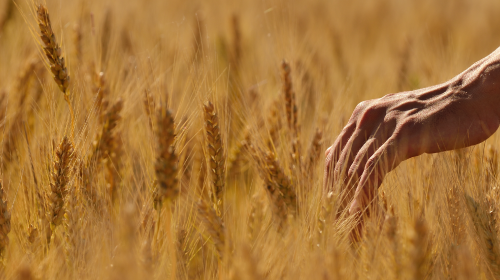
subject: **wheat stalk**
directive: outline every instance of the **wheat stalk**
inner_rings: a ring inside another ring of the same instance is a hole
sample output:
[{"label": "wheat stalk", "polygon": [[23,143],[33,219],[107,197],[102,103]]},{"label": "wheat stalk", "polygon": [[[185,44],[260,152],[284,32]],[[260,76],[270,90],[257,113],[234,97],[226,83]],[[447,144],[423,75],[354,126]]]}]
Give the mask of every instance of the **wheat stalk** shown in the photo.
[{"label": "wheat stalk", "polygon": [[207,163],[211,176],[213,189],[212,192],[212,201],[217,214],[221,216],[221,211],[223,207],[223,195],[225,180],[225,159],[218,116],[215,110],[215,106],[209,101],[204,104],[204,114],[206,137],[206,143],[208,158]]},{"label": "wheat stalk", "polygon": [[298,212],[297,203],[297,198],[296,193],[294,187],[291,182],[290,178],[285,174],[283,169],[280,164],[276,156],[273,152],[268,152],[266,155],[265,160],[267,175],[270,179],[270,180],[278,189],[282,194],[290,214],[294,214]]},{"label": "wheat stalk", "polygon": [[271,207],[275,222],[278,229],[279,230],[283,229],[284,225],[287,221],[287,217],[288,213],[287,205],[282,193],[280,192],[279,187],[276,182],[269,174],[267,167],[266,159],[266,155],[259,149],[252,145],[248,146],[252,156],[252,157],[257,165],[260,177],[263,179],[264,183],[263,185],[270,202]]},{"label": "wheat stalk", "polygon": [[64,213],[63,208],[65,200],[69,191],[69,187],[68,184],[71,176],[73,156],[74,150],[73,145],[67,136],[65,136],[57,148],[53,165],[53,171],[51,175],[51,182],[50,184],[51,188],[49,200],[50,200],[50,216],[51,230],[53,231],[60,223]]},{"label": "wheat stalk", "polygon": [[317,128],[315,132],[308,151],[307,155],[308,155],[305,168],[309,173],[314,169],[321,155],[322,149],[321,151],[322,145],[322,138],[323,134],[321,130]]},{"label": "wheat stalk", "polygon": [[4,189],[2,181],[0,179],[0,254],[3,256],[5,250],[9,243],[9,240],[8,235],[11,229],[11,214],[8,208],[5,190]]},{"label": "wheat stalk", "polygon": [[473,223],[476,235],[475,239],[478,246],[482,253],[482,255],[489,267],[491,272],[495,278],[500,277],[499,257],[500,253],[496,228],[495,221],[494,219],[490,219],[483,206],[476,202],[472,197],[465,195],[466,206]]},{"label": "wheat stalk", "polygon": [[92,165],[96,164],[103,159],[113,151],[116,144],[116,139],[114,130],[121,118],[120,114],[123,107],[123,100],[119,99],[114,105],[110,107],[108,111],[103,115],[104,123],[101,131],[94,142],[93,147],[93,151],[90,158],[88,165]]},{"label": "wheat stalk", "polygon": [[179,188],[177,176],[177,171],[178,157],[175,151],[174,146],[175,135],[174,120],[171,111],[162,106],[158,109],[157,116],[157,133],[158,153],[155,164],[155,172],[157,180],[157,186],[155,192],[155,205],[159,203],[160,206],[163,200],[172,201],[179,195]]},{"label": "wheat stalk", "polygon": [[47,57],[54,80],[63,94],[66,102],[68,104],[71,116],[71,138],[73,138],[75,123],[75,119],[69,95],[68,89],[70,82],[70,77],[67,70],[64,57],[62,57],[62,52],[60,46],[57,44],[55,35],[52,29],[51,23],[48,10],[44,5],[39,4],[37,7],[37,19],[41,34],[40,38],[41,38],[45,46],[43,49],[46,57]]},{"label": "wheat stalk", "polygon": [[198,217],[204,225],[207,232],[216,249],[219,258],[222,259],[224,256],[225,246],[226,240],[224,230],[225,232],[224,225],[221,219],[211,207],[207,203],[205,200],[201,199],[198,203]]}]

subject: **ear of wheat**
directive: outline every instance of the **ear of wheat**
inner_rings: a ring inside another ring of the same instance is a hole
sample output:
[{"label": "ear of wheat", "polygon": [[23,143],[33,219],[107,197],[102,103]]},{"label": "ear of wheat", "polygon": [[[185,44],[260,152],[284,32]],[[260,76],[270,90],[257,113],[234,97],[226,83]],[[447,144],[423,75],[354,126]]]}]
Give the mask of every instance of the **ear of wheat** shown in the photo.
[{"label": "ear of wheat", "polygon": [[225,232],[224,225],[221,219],[215,212],[215,210],[208,205],[205,200],[201,199],[198,203],[198,216],[201,221],[205,227],[208,234],[215,247],[216,251],[221,259],[224,257],[226,239],[225,236]]},{"label": "ear of wheat", "polygon": [[72,144],[68,137],[64,137],[57,149],[55,155],[55,159],[53,169],[54,170],[51,175],[51,190],[49,199],[51,204],[50,211],[50,216],[51,229],[54,230],[60,223],[64,213],[63,208],[65,200],[69,190],[69,186],[68,186],[71,174],[74,149]]},{"label": "ear of wheat", "polygon": [[174,149],[175,132],[174,121],[171,111],[163,107],[158,108],[157,117],[157,135],[158,153],[155,164],[155,170],[157,181],[157,186],[155,192],[155,205],[165,200],[172,201],[179,195],[179,188],[177,176],[177,165],[178,157]]},{"label": "ear of wheat", "polygon": [[490,269],[492,274],[496,278],[500,277],[500,251],[496,228],[494,220],[489,218],[487,213],[483,206],[471,197],[466,194],[465,200],[467,209],[473,223],[476,235],[475,239],[478,246],[481,251],[484,258]]},{"label": "ear of wheat", "polygon": [[204,113],[208,161],[208,165],[211,176],[213,189],[212,194],[212,198],[217,214],[221,216],[221,210],[223,202],[223,194],[225,182],[225,159],[221,135],[219,119],[214,106],[209,100],[204,106]]},{"label": "ear of wheat", "polygon": [[64,57],[62,57],[62,53],[61,49],[57,43],[55,35],[52,28],[51,23],[49,16],[49,13],[46,7],[41,4],[37,6],[37,15],[38,23],[41,33],[41,38],[45,46],[44,49],[45,54],[48,59],[50,64],[50,68],[53,75],[55,81],[59,87],[61,91],[65,94],[65,98],[67,98],[67,91],[70,81],[70,77],[67,70]]}]

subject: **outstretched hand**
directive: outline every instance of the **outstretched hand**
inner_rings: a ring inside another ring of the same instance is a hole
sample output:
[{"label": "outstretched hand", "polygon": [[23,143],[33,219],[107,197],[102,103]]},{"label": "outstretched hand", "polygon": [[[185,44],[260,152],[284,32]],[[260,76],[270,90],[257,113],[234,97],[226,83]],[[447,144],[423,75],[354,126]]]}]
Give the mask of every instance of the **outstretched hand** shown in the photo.
[{"label": "outstretched hand", "polygon": [[[496,131],[500,123],[500,55],[498,50],[478,62],[450,81],[440,85],[415,91],[390,94],[378,99],[370,100],[359,103],[354,110],[348,122],[333,144],[326,152],[325,179],[325,192],[334,191],[341,194],[341,207],[349,207],[349,213],[354,214],[364,210],[376,198],[377,190],[387,173],[394,169],[404,160],[426,153],[435,153],[475,145],[487,139]],[[333,190],[333,186],[339,186],[340,189]]]}]

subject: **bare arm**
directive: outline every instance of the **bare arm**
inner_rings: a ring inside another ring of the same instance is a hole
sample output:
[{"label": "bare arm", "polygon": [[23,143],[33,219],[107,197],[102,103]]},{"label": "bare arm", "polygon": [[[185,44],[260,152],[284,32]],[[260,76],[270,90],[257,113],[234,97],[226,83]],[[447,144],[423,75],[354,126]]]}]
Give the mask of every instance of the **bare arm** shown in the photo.
[{"label": "bare arm", "polygon": [[483,142],[495,132],[500,124],[500,47],[491,54],[476,63],[460,74],[449,81],[439,85],[414,91],[390,94],[378,99],[364,101],[357,105],[350,119],[331,147],[326,152],[325,179],[324,188],[325,192],[333,191],[334,186],[339,186],[343,207],[349,207],[349,214],[358,213],[376,198],[376,191],[387,173],[394,169],[404,160],[426,153],[434,153],[466,147]]}]

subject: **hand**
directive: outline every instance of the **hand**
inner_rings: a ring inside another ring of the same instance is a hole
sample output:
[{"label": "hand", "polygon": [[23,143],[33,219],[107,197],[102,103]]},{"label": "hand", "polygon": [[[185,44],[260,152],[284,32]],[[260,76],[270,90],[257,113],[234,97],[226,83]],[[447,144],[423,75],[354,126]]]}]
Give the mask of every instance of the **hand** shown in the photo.
[{"label": "hand", "polygon": [[464,72],[448,82],[440,85],[415,91],[390,94],[378,99],[364,101],[357,105],[348,122],[333,144],[326,152],[325,178],[324,185],[325,193],[332,191],[333,186],[340,186],[338,190],[341,208],[349,207],[349,214],[359,213],[367,207],[376,197],[378,187],[382,182],[386,174],[395,168],[404,160],[426,153],[434,153],[461,148],[477,144],[487,139],[496,131],[500,123],[500,47],[492,54],[476,63]]}]

